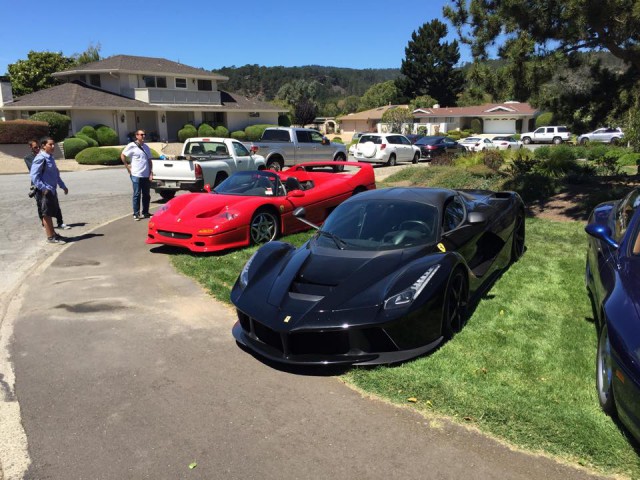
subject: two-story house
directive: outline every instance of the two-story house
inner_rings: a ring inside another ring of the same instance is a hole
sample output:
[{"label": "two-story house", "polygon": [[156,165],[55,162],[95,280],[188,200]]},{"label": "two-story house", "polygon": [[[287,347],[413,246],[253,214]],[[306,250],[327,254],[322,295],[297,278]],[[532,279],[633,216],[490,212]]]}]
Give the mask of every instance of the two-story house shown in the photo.
[{"label": "two-story house", "polygon": [[71,119],[71,133],[76,132],[86,125],[104,124],[112,128],[118,133],[121,143],[126,143],[128,134],[138,129],[143,129],[163,140],[176,141],[178,129],[190,122],[197,126],[203,122],[226,126],[230,131],[240,130],[251,124],[277,124],[278,114],[284,111],[281,107],[220,90],[218,85],[229,79],[224,76],[164,59],[123,55],[116,55],[99,61],[77,66],[72,69],[52,74],[64,84],[13,99],[10,86],[5,82],[0,85],[0,119],[7,120],[25,118],[38,111],[56,111],[68,115]]}]

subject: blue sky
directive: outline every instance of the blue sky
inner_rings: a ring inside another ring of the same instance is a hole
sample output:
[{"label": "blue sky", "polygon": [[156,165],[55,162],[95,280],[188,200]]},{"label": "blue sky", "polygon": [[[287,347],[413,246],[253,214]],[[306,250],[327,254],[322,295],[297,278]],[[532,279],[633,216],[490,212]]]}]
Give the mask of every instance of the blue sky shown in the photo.
[{"label": "blue sky", "polygon": [[[250,0],[236,2],[212,1],[193,2],[158,0],[153,2],[112,0],[107,2],[90,2],[73,0],[55,3],[34,0],[26,7],[14,2],[3,7],[3,24],[0,30],[0,74],[6,74],[8,65],[26,57],[30,50],[60,52],[67,56],[84,51],[91,44],[101,46],[100,53],[103,57],[120,54],[160,57],[209,70],[234,65],[291,66],[318,65],[355,68],[399,68],[412,33],[424,23],[436,18],[442,19],[442,7],[450,0],[424,0],[400,4],[387,0],[325,2]],[[469,60],[468,50],[461,45],[462,61]],[[449,27],[449,41],[457,37]]]}]

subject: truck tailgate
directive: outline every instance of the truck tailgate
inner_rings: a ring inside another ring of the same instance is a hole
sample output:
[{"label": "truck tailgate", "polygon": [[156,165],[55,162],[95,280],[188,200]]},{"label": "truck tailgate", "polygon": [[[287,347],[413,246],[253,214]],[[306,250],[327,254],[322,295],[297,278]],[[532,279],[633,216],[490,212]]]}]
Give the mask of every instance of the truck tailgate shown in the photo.
[{"label": "truck tailgate", "polygon": [[173,160],[153,159],[153,179],[160,180],[191,181],[195,180],[194,162],[189,160]]}]

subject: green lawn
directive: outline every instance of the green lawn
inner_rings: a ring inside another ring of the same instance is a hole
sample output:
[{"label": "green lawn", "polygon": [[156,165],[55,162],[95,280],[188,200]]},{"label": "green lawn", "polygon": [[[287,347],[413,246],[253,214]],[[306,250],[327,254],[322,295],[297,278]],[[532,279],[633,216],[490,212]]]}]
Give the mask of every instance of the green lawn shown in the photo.
[{"label": "green lawn", "polygon": [[[479,303],[462,332],[431,354],[396,367],[356,368],[342,376],[347,382],[366,392],[430,415],[441,415],[475,427],[519,447],[536,452],[543,452],[605,473],[640,478],[640,458],[620,429],[599,408],[594,385],[596,338],[590,305],[583,282],[586,246],[583,222],[555,222],[527,218],[527,249],[525,255],[499,278],[493,287]],[[178,270],[193,277],[219,300],[229,303],[229,292],[244,263],[254,251],[255,247],[222,255],[202,256],[180,252],[171,259]],[[307,232],[284,239],[299,246],[310,236]]]}]

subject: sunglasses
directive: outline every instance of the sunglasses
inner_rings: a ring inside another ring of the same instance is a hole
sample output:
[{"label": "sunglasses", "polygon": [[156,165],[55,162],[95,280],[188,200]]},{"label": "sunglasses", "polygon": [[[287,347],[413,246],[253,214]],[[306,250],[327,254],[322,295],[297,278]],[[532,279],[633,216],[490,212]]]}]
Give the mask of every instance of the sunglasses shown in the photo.
[{"label": "sunglasses", "polygon": [[141,134],[136,134],[139,136],[145,136],[147,135],[143,133]]}]

